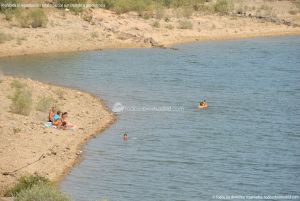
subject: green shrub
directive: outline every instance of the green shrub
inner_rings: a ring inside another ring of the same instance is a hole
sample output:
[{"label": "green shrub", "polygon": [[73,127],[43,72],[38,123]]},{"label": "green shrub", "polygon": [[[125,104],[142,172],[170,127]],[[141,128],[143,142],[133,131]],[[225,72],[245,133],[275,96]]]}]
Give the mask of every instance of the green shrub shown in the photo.
[{"label": "green shrub", "polygon": [[172,2],[172,0],[162,0],[163,7],[164,6],[166,6],[168,8],[171,6]]},{"label": "green shrub", "polygon": [[5,19],[8,21],[12,21],[13,17],[17,14],[15,13],[18,13],[18,10],[16,9],[6,9],[2,11],[5,16]]},{"label": "green shrub", "polygon": [[206,6],[205,5],[206,0],[197,0],[199,1],[194,1],[191,5],[195,11],[200,11],[204,10]]},{"label": "green shrub", "polygon": [[0,32],[0,44],[11,40],[13,39],[13,37],[7,34]]},{"label": "green shrub", "polygon": [[152,25],[153,27],[158,28],[160,27],[160,25],[159,21],[155,21]]},{"label": "green shrub", "polygon": [[32,96],[30,92],[25,89],[21,88],[16,88],[16,90],[14,95],[12,98],[12,103],[10,108],[13,113],[25,115],[29,115],[31,110],[32,102]]},{"label": "green shrub", "polygon": [[231,1],[232,0],[217,0],[217,1],[214,6],[214,10],[215,12],[224,13],[228,13],[233,9],[233,5]]},{"label": "green shrub", "polygon": [[296,0],[295,2],[294,0],[294,3],[299,10],[300,8],[300,0]]},{"label": "green shrub", "polygon": [[17,16],[17,20],[20,26],[20,27],[25,28],[29,28],[31,23],[30,22],[30,18],[26,12],[22,12]]},{"label": "green shrub", "polygon": [[17,80],[13,80],[10,85],[11,85],[12,88],[20,89],[26,87],[26,84],[24,84]]},{"label": "green shrub", "polygon": [[41,9],[33,9],[35,10],[24,11],[20,13],[17,17],[18,22],[19,22],[21,27],[26,28],[33,27],[31,28],[45,27],[47,26],[48,20],[47,16],[43,10]]},{"label": "green shrub", "polygon": [[193,25],[190,21],[186,20],[184,21],[180,21],[179,24],[178,28],[181,29],[192,29],[193,27]]},{"label": "green shrub", "polygon": [[31,23],[32,28],[42,27],[46,27],[47,23],[48,23],[48,19],[46,15],[42,9],[38,9],[34,10],[30,13]]},{"label": "green shrub", "polygon": [[102,4],[106,7],[103,8],[108,9],[114,8],[113,7],[116,0],[94,0],[93,2],[98,4]]},{"label": "green shrub", "polygon": [[19,201],[70,201],[70,198],[66,195],[53,186],[48,184],[42,184],[44,183],[35,185],[31,188],[24,190],[17,194],[16,199],[14,200]]},{"label": "green shrub", "polygon": [[172,0],[172,5],[177,8],[185,6],[188,6],[190,3],[190,1],[186,0]]},{"label": "green shrub", "polygon": [[0,11],[2,12],[3,11],[16,9],[16,7],[7,7],[1,5],[8,4],[14,4],[15,5],[19,3],[19,1],[17,0],[0,0]]},{"label": "green shrub", "polygon": [[190,6],[185,6],[184,8],[183,6],[182,12],[182,16],[188,18],[189,18],[193,15],[193,11],[194,11],[192,7]]},{"label": "green shrub", "polygon": [[149,0],[117,0],[114,5],[113,10],[115,11],[119,14],[126,13],[126,12],[135,11],[139,13],[140,14],[144,11],[148,10],[150,9],[151,1]]},{"label": "green shrub", "polygon": [[4,195],[7,197],[14,197],[18,195],[21,191],[27,190],[31,188],[35,185],[44,184],[48,184],[50,183],[48,179],[43,177],[37,176],[30,175],[32,176],[24,176],[19,179],[17,184],[12,188],[7,191]]},{"label": "green shrub", "polygon": [[43,112],[45,112],[49,110],[54,101],[53,100],[51,97],[44,97],[40,98],[36,106],[36,110]]}]

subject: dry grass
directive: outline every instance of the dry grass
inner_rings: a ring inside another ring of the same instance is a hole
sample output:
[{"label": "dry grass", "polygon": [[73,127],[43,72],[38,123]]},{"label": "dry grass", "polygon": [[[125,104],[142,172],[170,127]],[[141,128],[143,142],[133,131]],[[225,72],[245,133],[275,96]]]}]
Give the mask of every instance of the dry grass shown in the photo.
[{"label": "dry grass", "polygon": [[17,21],[18,21],[20,26],[24,28],[28,28],[33,27],[31,28],[45,27],[47,26],[48,20],[47,16],[44,11],[43,9],[35,9],[31,10],[24,10],[17,15]]},{"label": "dry grass", "polygon": [[43,97],[39,99],[36,106],[36,110],[43,112],[47,112],[53,104],[54,102],[53,98],[49,97]]},{"label": "dry grass", "polygon": [[159,21],[156,21],[151,25],[156,28],[160,28],[160,24]]},{"label": "dry grass", "polygon": [[185,20],[183,21],[179,21],[179,23],[178,28],[181,29],[192,29],[193,27],[193,25],[191,21]]},{"label": "dry grass", "polygon": [[32,103],[32,97],[31,92],[26,89],[22,88],[17,88],[13,97],[12,98],[12,103],[10,108],[13,113],[24,115],[29,115],[31,111]]},{"label": "dry grass", "polygon": [[171,30],[175,28],[174,27],[172,24],[169,24],[165,25],[165,29],[166,28]]},{"label": "dry grass", "polygon": [[13,39],[13,37],[7,34],[0,32],[0,44],[3,43],[4,43]]}]

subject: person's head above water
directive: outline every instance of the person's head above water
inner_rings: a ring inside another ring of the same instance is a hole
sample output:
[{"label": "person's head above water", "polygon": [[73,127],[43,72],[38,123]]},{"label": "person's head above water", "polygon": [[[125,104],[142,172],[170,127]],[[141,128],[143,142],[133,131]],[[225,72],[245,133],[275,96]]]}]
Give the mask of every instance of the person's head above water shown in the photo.
[{"label": "person's head above water", "polygon": [[123,138],[123,140],[126,140],[124,141],[128,140],[128,136],[127,133],[124,133]]}]

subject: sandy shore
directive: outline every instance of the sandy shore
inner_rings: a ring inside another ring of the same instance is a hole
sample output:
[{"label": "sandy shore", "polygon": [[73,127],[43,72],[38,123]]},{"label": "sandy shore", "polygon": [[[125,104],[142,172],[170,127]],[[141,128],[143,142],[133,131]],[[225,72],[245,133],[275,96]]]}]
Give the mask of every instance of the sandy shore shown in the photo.
[{"label": "sandy shore", "polygon": [[[0,32],[6,35],[9,39],[0,43],[0,57],[22,55],[61,52],[71,52],[76,51],[99,50],[109,48],[135,48],[164,47],[176,44],[196,41],[233,39],[266,36],[291,35],[300,35],[300,13],[292,16],[286,15],[280,16],[272,21],[255,17],[224,15],[195,13],[191,16],[187,18],[183,17],[179,17],[172,11],[166,11],[165,15],[162,19],[153,18],[147,19],[140,17],[135,13],[129,13],[118,15],[112,11],[101,9],[87,9],[80,15],[75,15],[67,11],[55,9],[44,9],[48,17],[48,25],[44,28],[20,28],[15,21],[6,21],[1,13],[0,16]],[[279,19],[283,19],[293,24],[291,25],[283,24]],[[88,21],[82,19],[85,15],[90,17]]]},{"label": "sandy shore", "polygon": [[[0,87],[1,91],[0,100],[0,176],[0,193],[9,187],[13,185],[20,176],[28,174],[38,174],[49,178],[54,181],[59,181],[73,166],[78,160],[81,153],[82,147],[88,140],[101,132],[115,121],[115,117],[106,107],[101,100],[87,93],[67,88],[50,85],[28,79],[11,77],[2,75],[0,78]],[[69,121],[79,127],[75,131],[67,130],[60,130],[52,128],[44,128],[43,123],[47,121],[47,112],[40,112],[35,109],[38,101],[42,96],[48,96],[52,98],[56,101],[56,105],[63,111],[69,112]],[[30,90],[32,94],[33,106],[29,116],[20,115],[10,112],[11,99],[8,97],[13,95],[15,90],[10,84],[16,79],[26,86],[26,89]],[[27,165],[28,166],[16,172],[12,172]],[[7,172],[12,174],[6,175]]]}]

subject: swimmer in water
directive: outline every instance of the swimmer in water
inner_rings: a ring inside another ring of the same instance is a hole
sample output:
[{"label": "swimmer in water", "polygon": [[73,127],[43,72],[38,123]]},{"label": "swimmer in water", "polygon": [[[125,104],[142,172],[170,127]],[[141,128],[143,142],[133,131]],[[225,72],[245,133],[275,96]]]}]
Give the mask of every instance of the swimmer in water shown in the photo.
[{"label": "swimmer in water", "polygon": [[207,105],[206,100],[204,100],[200,102],[198,106],[199,109],[206,109],[208,107],[208,103]]},{"label": "swimmer in water", "polygon": [[127,141],[128,140],[128,136],[127,133],[124,133],[123,138],[124,141]]}]

